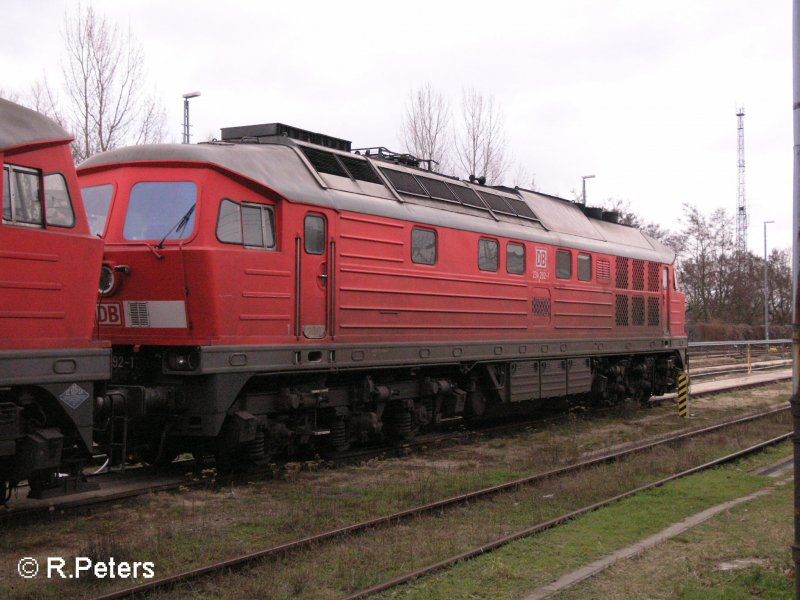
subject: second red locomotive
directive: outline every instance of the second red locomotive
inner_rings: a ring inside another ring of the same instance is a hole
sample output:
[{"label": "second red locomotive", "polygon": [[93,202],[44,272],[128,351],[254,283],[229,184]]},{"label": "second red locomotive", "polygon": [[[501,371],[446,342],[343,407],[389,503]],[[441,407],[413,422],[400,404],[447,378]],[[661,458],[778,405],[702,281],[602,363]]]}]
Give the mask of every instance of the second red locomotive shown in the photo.
[{"label": "second red locomotive", "polygon": [[101,266],[103,243],[89,233],[70,148],[71,136],[52,120],[21,106],[0,98],[0,180],[2,184],[2,219],[0,223],[0,504],[4,503],[18,482],[28,480],[34,495],[41,494],[58,472],[77,472],[92,453],[95,397],[110,374],[110,347],[94,338],[96,292],[95,285]]},{"label": "second red locomotive", "polygon": [[315,439],[337,450],[378,433],[405,439],[431,423],[480,415],[522,402],[548,404],[567,397],[593,395],[611,402],[629,396],[642,400],[673,388],[675,373],[685,362],[684,296],[676,287],[673,252],[636,229],[615,223],[614,215],[540,193],[458,180],[420,169],[415,159],[377,149],[351,153],[350,142],[278,124],[223,129],[223,141],[205,144],[138,146],[97,155],[80,166],[79,176],[93,232],[106,241],[99,307],[99,337],[111,340],[114,351],[111,402],[139,424],[130,437],[132,448],[146,461],[166,460],[179,451],[214,452],[224,460],[247,455],[257,461],[276,449],[291,449]]}]

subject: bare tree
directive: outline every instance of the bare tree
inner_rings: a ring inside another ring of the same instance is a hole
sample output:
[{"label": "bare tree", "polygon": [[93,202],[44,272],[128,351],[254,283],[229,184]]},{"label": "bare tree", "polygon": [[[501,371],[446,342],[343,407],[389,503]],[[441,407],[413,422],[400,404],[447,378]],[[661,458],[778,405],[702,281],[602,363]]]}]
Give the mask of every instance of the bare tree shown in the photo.
[{"label": "bare tree", "polygon": [[2,98],[12,102],[19,103],[20,101],[19,94],[11,90],[6,88],[0,87],[0,98]]},{"label": "bare tree", "polygon": [[517,187],[526,189],[532,191],[539,191],[535,173],[526,169],[521,163],[517,163],[516,170],[512,180],[512,185]]},{"label": "bare tree", "polygon": [[144,55],[141,45],[136,42],[131,33],[121,34],[117,26],[110,24],[90,6],[84,8],[79,6],[76,14],[66,19],[64,35],[67,53],[67,60],[62,66],[67,96],[66,123],[76,137],[72,150],[77,161],[84,160],[96,152],[105,151],[126,143],[146,143],[161,140],[164,127],[164,111],[151,96],[144,93]]},{"label": "bare tree", "polygon": [[402,141],[405,151],[421,159],[434,161],[432,169],[438,171],[447,171],[450,167],[449,129],[450,125],[449,106],[441,94],[433,90],[430,84],[425,85],[411,92],[406,106],[406,110],[402,122]]},{"label": "bare tree", "polygon": [[504,175],[509,167],[502,112],[495,104],[492,96],[486,97],[473,87],[462,92],[462,117],[461,126],[455,141],[457,158],[462,168],[472,175],[485,176],[488,182],[497,183]]},{"label": "bare tree", "polygon": [[61,126],[66,128],[67,125],[65,120],[58,108],[57,95],[53,90],[46,75],[40,80],[35,81],[31,86],[25,100],[26,105],[36,111],[49,117],[57,122]]}]

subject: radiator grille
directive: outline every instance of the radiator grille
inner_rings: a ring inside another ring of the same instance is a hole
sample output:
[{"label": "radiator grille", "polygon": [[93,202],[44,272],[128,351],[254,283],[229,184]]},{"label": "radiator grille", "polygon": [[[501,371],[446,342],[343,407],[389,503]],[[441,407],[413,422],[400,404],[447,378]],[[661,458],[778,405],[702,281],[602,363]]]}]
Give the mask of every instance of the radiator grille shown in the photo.
[{"label": "radiator grille", "polygon": [[629,284],[628,282],[629,278],[629,262],[627,258],[620,257],[616,257],[616,287],[620,289],[627,289]]},{"label": "radiator grille", "polygon": [[655,292],[659,291],[659,279],[660,265],[657,263],[648,263],[648,291]]},{"label": "radiator grille", "polygon": [[600,282],[610,282],[610,265],[609,261],[602,259],[598,259],[596,269],[597,280]]},{"label": "radiator grille", "polygon": [[645,322],[645,298],[640,296],[635,296],[632,298],[631,309],[631,320],[633,326],[644,326]]},{"label": "radiator grille", "polygon": [[150,327],[150,320],[148,306],[147,302],[132,302],[128,303],[129,319],[128,327]]},{"label": "radiator grille", "polygon": [[644,290],[645,280],[644,274],[645,268],[645,261],[636,259],[634,259],[633,262],[632,285],[633,289],[638,290]]},{"label": "radiator grille", "polygon": [[615,321],[617,326],[628,326],[629,322],[628,311],[628,297],[624,295],[617,295],[615,298]]},{"label": "radiator grille", "polygon": [[655,327],[660,326],[660,304],[658,298],[648,298],[648,326]]},{"label": "radiator grille", "polygon": [[550,299],[542,297],[533,297],[533,303],[532,310],[534,316],[543,317],[550,317]]}]

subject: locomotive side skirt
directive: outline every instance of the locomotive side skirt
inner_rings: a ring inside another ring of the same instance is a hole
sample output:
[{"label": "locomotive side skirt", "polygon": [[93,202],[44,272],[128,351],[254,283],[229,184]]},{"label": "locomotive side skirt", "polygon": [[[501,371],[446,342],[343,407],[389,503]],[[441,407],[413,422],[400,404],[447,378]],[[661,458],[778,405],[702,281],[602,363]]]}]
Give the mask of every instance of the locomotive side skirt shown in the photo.
[{"label": "locomotive side skirt", "polygon": [[[360,345],[338,344],[334,345],[249,347],[245,346],[205,346],[194,349],[197,354],[197,364],[190,374],[251,373],[276,373],[373,368],[391,366],[422,366],[519,359],[525,357],[548,359],[561,357],[604,356],[661,352],[675,349],[683,357],[688,344],[685,338],[663,338],[620,340],[614,338],[603,340],[573,340],[562,342],[545,339],[522,342],[472,342],[457,344],[378,344]],[[171,369],[165,364],[164,373],[189,375],[185,370]]]}]

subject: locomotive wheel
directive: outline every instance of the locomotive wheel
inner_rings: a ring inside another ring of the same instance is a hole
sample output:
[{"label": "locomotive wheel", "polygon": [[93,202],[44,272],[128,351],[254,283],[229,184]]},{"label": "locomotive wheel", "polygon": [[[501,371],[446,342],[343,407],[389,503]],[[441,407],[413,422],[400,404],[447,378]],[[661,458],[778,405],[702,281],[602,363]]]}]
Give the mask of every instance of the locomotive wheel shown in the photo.
[{"label": "locomotive wheel", "polygon": [[476,417],[481,417],[485,414],[487,402],[485,397],[482,392],[476,389],[468,395],[468,399],[467,401],[470,415]]}]

